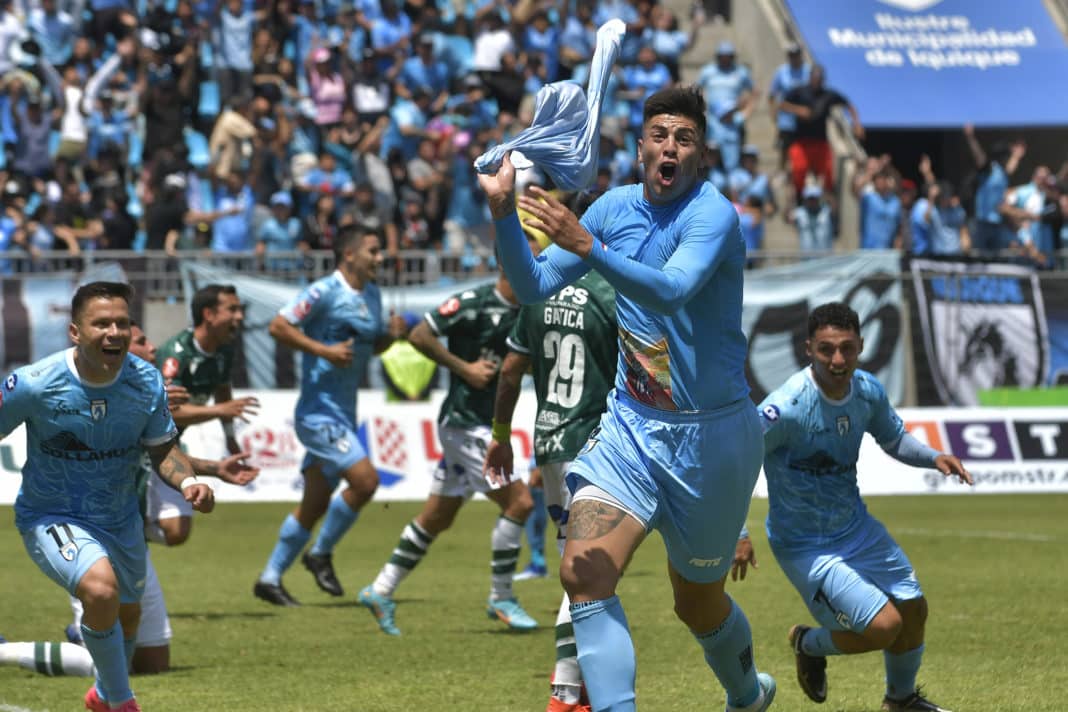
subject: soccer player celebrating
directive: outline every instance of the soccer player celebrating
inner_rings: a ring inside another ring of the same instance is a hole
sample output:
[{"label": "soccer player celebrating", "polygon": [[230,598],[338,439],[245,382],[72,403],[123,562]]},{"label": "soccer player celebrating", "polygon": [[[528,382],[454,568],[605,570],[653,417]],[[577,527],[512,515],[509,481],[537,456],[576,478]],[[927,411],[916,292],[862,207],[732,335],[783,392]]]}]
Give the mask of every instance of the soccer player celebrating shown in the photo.
[{"label": "soccer player celebrating", "polygon": [[[233,286],[210,284],[196,291],[191,302],[192,328],[185,329],[167,340],[160,348],[154,359],[167,383],[184,387],[191,401],[171,413],[181,433],[188,426],[216,419],[221,421],[228,450],[232,455],[242,452],[234,436],[233,419],[255,414],[260,404],[255,397],[233,398],[230,374],[234,356],[233,341],[239,337],[244,317],[243,307]],[[185,542],[191,533],[192,512],[183,500],[175,496],[154,477],[147,481],[146,537],[151,541],[174,547]]]},{"label": "soccer player celebrating", "polygon": [[[301,389],[295,412],[295,431],[307,451],[302,467],[304,486],[302,500],[280,527],[279,538],[253,591],[256,596],[274,605],[293,606],[299,603],[282,587],[281,578],[307,543],[312,528],[325,512],[327,517],[312,548],[304,554],[303,561],[322,590],[339,597],[344,593],[332,567],[332,549],[357,519],[360,508],[372,497],[378,485],[378,475],[357,436],[356,399],[358,385],[371,354],[381,352],[408,331],[404,319],[396,314],[387,321],[382,314],[380,290],[374,280],[383,260],[381,234],[376,230],[351,224],[340,232],[334,247],[337,270],[307,287],[272,320],[268,331],[280,344],[303,352]],[[330,499],[342,479],[347,480],[348,488]]]},{"label": "soccer player celebrating", "polygon": [[747,346],[740,322],[745,248],[735,210],[702,175],[706,107],[699,91],[687,87],[654,92],[645,102],[638,156],[643,168],[643,183],[610,190],[594,202],[579,221],[565,206],[540,189],[520,198],[520,206],[532,214],[527,224],[548,233],[555,242],[536,259],[526,245],[514,203],[515,169],[507,158],[495,176],[479,175],[495,221],[498,248],[506,272],[524,304],[543,300],[594,268],[615,288],[620,345],[615,384],[599,426],[568,470],[568,483],[574,493],[560,578],[569,597],[579,662],[593,709],[618,711],[635,710],[635,664],[633,644],[616,588],[628,560],[652,528],[659,530],[665,543],[677,614],[695,636],[708,663],[727,692],[727,710],[766,711],[775,695],[775,680],[755,668],[749,621],[723,589],[762,459],[760,423],[749,401],[744,369]]},{"label": "soccer player celebrating", "polygon": [[[146,574],[136,638],[136,646],[131,667],[133,674],[156,674],[170,670],[170,643],[172,632],[164,595],[149,551],[146,547]],[[216,477],[226,482],[242,486],[254,480],[260,470],[245,463],[249,453],[238,453],[219,461],[202,459],[187,455],[197,476]],[[162,481],[152,468],[151,458],[143,452],[138,473],[139,501],[147,529],[155,521],[150,518],[148,494],[154,481],[158,490]],[[157,348],[137,323],[131,323],[130,353],[150,363],[155,363]],[[67,628],[67,638],[72,644],[84,645],[81,630],[83,611],[81,600],[72,596],[70,601],[75,620]],[[173,415],[181,406],[189,401],[188,391],[182,386],[168,382],[166,386],[169,407]],[[53,655],[51,669],[55,671],[54,653],[66,651],[51,648]],[[63,669],[71,668],[70,662],[64,662]],[[63,660],[71,660],[69,652]]]},{"label": "soccer player celebrating", "polygon": [[[426,555],[435,538],[449,528],[466,499],[480,491],[502,510],[491,535],[491,590],[486,614],[522,631],[538,627],[518,602],[512,589],[524,523],[534,506],[528,488],[522,481],[510,481],[499,486],[491,485],[482,475],[485,452],[490,439],[494,397],[500,363],[507,352],[506,339],[515,322],[519,305],[503,272],[494,282],[452,296],[413,329],[409,341],[422,353],[450,370],[450,388],[438,416],[438,430],[443,456],[435,472],[429,497],[419,515],[405,527],[392,555],[373,582],[361,590],[358,601],[373,612],[383,633],[400,635],[394,620],[395,610],[394,591]],[[448,349],[437,337],[448,336]]]},{"label": "soccer player celebrating", "polygon": [[[510,439],[510,427],[523,375],[532,368],[538,405],[534,434],[535,453],[542,476],[549,513],[558,526],[558,546],[562,554],[566,538],[571,496],[565,481],[565,474],[602,415],[618,355],[615,292],[598,272],[589,272],[572,286],[567,286],[541,304],[523,306],[508,341],[510,351],[503,362],[497,390],[492,431],[494,437],[487,450],[485,468],[490,477],[508,481],[513,472],[513,455]],[[548,712],[577,712],[590,709],[582,706],[582,676],[578,665],[568,598],[565,594],[558,612],[555,629],[556,657]]]},{"label": "soccer player celebrating", "polygon": [[179,448],[161,375],[154,367],[128,353],[130,340],[129,285],[96,281],[78,288],[72,300],[70,334],[74,346],[14,372],[4,381],[0,406],[0,434],[6,435],[24,422],[27,427],[27,458],[16,506],[16,523],[31,558],[46,575],[81,600],[85,610],[81,631],[96,668],[96,683],[85,695],[86,708],[99,712],[110,709],[141,710],[129,686],[128,667],[132,656],[145,575],[145,541],[134,476],[142,448],[147,448],[157,473],[199,511],[210,512],[215,504],[212,489],[194,478],[192,465]]},{"label": "soccer player celebrating", "polygon": [[863,346],[858,315],[843,303],[828,303],[814,309],[808,319],[807,353],[813,362],[764,399],[758,408],[764,431],[765,450],[764,467],[769,489],[768,539],[775,557],[821,627],[794,625],[788,635],[794,651],[799,685],[811,700],[822,703],[827,699],[826,656],[884,650],[887,690],[881,709],[895,712],[908,710],[947,712],[921,695],[915,684],[923,653],[927,604],[908,558],[883,525],[869,514],[858,491],[856,463],[865,431],[892,457],[911,466],[932,468],[972,485],[972,478],[958,458],[931,449],[906,432],[876,377],[857,368]]}]

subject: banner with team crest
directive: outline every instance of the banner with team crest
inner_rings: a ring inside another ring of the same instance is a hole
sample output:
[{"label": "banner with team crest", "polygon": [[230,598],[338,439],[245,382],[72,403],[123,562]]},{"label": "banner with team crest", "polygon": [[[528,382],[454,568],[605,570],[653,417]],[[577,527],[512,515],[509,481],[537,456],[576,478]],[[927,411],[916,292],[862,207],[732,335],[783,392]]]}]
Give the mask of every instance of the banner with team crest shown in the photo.
[{"label": "banner with team crest", "polygon": [[1007,387],[1034,388],[1068,381],[1068,283],[1052,277],[1043,281],[1034,269],[1012,264],[914,259],[910,265],[916,311],[913,336],[918,404],[972,406],[979,405],[979,390]]}]

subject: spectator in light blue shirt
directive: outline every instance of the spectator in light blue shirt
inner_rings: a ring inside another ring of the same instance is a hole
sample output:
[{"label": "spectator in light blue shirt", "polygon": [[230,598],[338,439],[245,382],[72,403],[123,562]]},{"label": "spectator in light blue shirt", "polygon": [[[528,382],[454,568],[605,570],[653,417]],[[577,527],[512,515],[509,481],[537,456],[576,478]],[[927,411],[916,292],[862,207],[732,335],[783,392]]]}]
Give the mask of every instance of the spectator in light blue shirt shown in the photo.
[{"label": "spectator in light blue shirt", "polygon": [[786,48],[787,62],[779,66],[774,73],[768,92],[768,99],[771,111],[775,114],[778,135],[777,144],[780,149],[780,168],[785,168],[788,147],[792,143],[796,126],[796,118],[793,114],[779,110],[778,106],[787,93],[808,83],[812,65],[804,61],[801,47],[795,43],[790,43]]},{"label": "spectator in light blue shirt", "polygon": [[594,6],[593,0],[577,0],[573,14],[567,17],[560,38],[560,60],[565,69],[572,73],[580,65],[587,64],[591,61],[596,45],[596,33],[598,26],[593,20]]},{"label": "spectator in light blue shirt", "polygon": [[820,185],[809,185],[804,188],[802,194],[802,204],[796,207],[790,214],[790,221],[798,232],[800,250],[804,252],[819,252],[832,250],[834,233],[833,215],[830,207],[824,199]]},{"label": "spectator in light blue shirt", "polygon": [[255,14],[245,7],[243,0],[228,0],[219,13],[215,44],[220,98],[222,104],[227,106],[232,96],[248,94],[252,84],[252,38],[255,21]]},{"label": "spectator in light blue shirt", "polygon": [[656,92],[669,86],[672,82],[670,73],[667,67],[657,60],[656,54],[651,46],[645,46],[638,53],[638,64],[623,67],[623,86],[630,103],[629,126],[634,133],[640,134],[643,121],[643,108],[646,99]]},{"label": "spectator in light blue shirt", "polygon": [[746,67],[737,63],[733,44],[729,42],[721,42],[717,48],[715,63],[704,66],[697,81],[703,91],[709,109],[729,103],[745,111],[751,97],[753,86],[749,71]]},{"label": "spectator in light blue shirt", "polygon": [[521,48],[528,56],[539,55],[545,69],[548,83],[558,80],[559,64],[560,34],[558,29],[550,24],[548,13],[543,10],[539,10],[533,14],[528,25],[524,29],[520,42]]},{"label": "spectator in light blue shirt", "polygon": [[873,176],[871,185],[867,186],[860,194],[860,248],[865,249],[885,249],[900,248],[902,244],[901,235],[901,201],[894,191],[894,177],[889,167],[883,167]]},{"label": "spectator in light blue shirt", "polygon": [[[291,252],[298,249],[302,230],[300,220],[293,216],[293,198],[288,192],[280,191],[272,195],[269,202],[272,215],[262,222],[257,231],[256,255],[261,258],[272,253]],[[269,271],[285,271],[300,267],[301,263],[297,260],[273,258],[268,257],[264,264]]]},{"label": "spectator in light blue shirt", "polygon": [[919,256],[928,255],[959,255],[969,250],[970,239],[966,224],[966,214],[951,184],[942,180],[925,186],[925,196],[916,202],[911,212],[912,254]]},{"label": "spectator in light blue shirt", "polygon": [[436,59],[434,51],[434,38],[428,34],[422,34],[417,38],[414,56],[408,58],[403,64],[394,87],[396,95],[410,100],[414,91],[421,87],[426,88],[432,94],[431,110],[435,112],[443,108],[448,97],[449,79],[448,68],[445,63]]},{"label": "spectator in light blue shirt", "polygon": [[252,251],[253,247],[253,222],[254,196],[242,173],[235,170],[226,177],[224,185],[216,190],[215,199],[216,210],[227,214],[212,222],[212,237],[211,248],[213,252],[221,254]]},{"label": "spectator in light blue shirt", "polygon": [[678,82],[680,78],[679,69],[680,56],[693,44],[700,24],[692,18],[689,32],[679,30],[677,18],[671,10],[658,4],[653,10],[651,27],[646,27],[642,34],[642,40],[645,45],[651,47],[656,54],[658,60],[667,67],[674,82]]},{"label": "spectator in light blue shirt", "polygon": [[754,197],[759,199],[764,215],[769,217],[777,211],[777,205],[768,177],[759,170],[759,150],[757,146],[749,144],[742,147],[740,159],[740,165],[731,171],[727,179],[727,183],[730,194],[728,197],[735,203],[743,205],[750,205],[749,198]]},{"label": "spectator in light blue shirt", "polygon": [[708,138],[718,144],[724,169],[727,175],[739,165],[743,136],[744,118],[743,113],[735,103],[728,99],[721,99],[719,103],[712,107],[713,111],[708,123]]},{"label": "spectator in light blue shirt", "polygon": [[72,56],[75,34],[74,21],[68,13],[57,10],[56,0],[40,0],[40,7],[30,11],[27,23],[28,29],[41,48],[42,56],[55,67],[63,67]]},{"label": "spectator in light blue shirt", "polygon": [[981,146],[971,125],[965,125],[964,130],[965,137],[979,171],[976,181],[975,204],[975,227],[973,237],[973,247],[980,252],[994,252],[1007,248],[1013,237],[1003,223],[1000,208],[1011,178],[1026,152],[1026,144],[1019,140],[1008,146],[1001,144],[995,145],[988,154]]}]

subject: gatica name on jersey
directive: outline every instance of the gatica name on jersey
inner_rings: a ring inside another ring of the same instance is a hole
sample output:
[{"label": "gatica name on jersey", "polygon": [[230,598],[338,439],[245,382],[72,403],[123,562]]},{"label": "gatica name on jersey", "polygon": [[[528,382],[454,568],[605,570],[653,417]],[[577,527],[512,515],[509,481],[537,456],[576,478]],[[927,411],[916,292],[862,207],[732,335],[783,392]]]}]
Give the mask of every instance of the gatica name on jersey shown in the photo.
[{"label": "gatica name on jersey", "polygon": [[[506,340],[517,318],[519,306],[506,301],[496,290],[495,284],[487,284],[452,296],[435,310],[427,313],[426,318],[433,331],[439,336],[447,336],[449,352],[468,362],[486,359],[499,366],[507,352]],[[443,426],[463,428],[489,424],[492,419],[497,381],[496,376],[485,389],[475,390],[455,374],[451,374],[449,390],[440,410],[438,422]]]},{"label": "gatica name on jersey", "polygon": [[534,436],[535,455],[539,465],[574,459],[603,413],[608,393],[612,387],[618,359],[617,323],[615,315],[615,291],[600,274],[591,271],[575,283],[562,289],[543,303],[523,307],[515,328],[509,338],[509,347],[531,357],[538,407]]}]

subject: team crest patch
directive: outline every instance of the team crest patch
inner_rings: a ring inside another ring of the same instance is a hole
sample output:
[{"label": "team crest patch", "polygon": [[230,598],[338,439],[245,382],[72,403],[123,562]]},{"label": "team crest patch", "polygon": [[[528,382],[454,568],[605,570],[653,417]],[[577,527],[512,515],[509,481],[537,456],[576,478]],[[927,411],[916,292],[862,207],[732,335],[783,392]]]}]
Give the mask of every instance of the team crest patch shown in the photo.
[{"label": "team crest patch", "polygon": [[180,367],[178,360],[174,357],[169,357],[165,360],[161,372],[165,379],[172,379],[178,375]]},{"label": "team crest patch", "polygon": [[441,305],[438,310],[439,314],[446,317],[454,315],[460,309],[460,300],[455,297],[452,297]]},{"label": "team crest patch", "polygon": [[776,422],[780,416],[780,410],[775,404],[769,404],[762,409],[761,413],[765,419],[771,422]]},{"label": "team crest patch", "polygon": [[1038,387],[1044,382],[1049,360],[1049,343],[1044,305],[1037,275],[1034,270],[1007,264],[974,264],[913,260],[911,265],[928,366],[941,402],[948,405],[978,406],[978,392],[997,387]]},{"label": "team crest patch", "polygon": [[7,391],[12,391],[16,386],[18,379],[17,374],[12,373],[8,376],[5,381],[5,387]]},{"label": "team crest patch", "polygon": [[848,415],[844,415],[836,417],[836,423],[837,431],[840,436],[844,436],[850,431],[850,420]]},{"label": "team crest patch", "polygon": [[95,399],[90,401],[90,412],[93,420],[99,420],[105,417],[107,413],[107,401],[104,399]]}]

